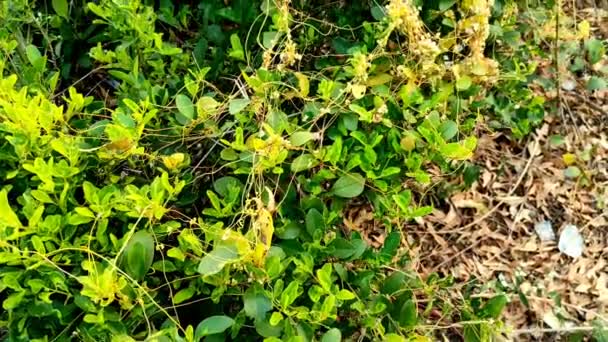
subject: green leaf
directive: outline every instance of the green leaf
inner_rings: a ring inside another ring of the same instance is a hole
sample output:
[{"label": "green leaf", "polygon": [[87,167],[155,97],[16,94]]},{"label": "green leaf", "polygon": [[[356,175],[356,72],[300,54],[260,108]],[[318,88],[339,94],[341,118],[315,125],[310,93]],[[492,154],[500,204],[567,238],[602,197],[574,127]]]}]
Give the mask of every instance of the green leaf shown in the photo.
[{"label": "green leaf", "polygon": [[458,134],[458,126],[454,121],[450,120],[447,121],[442,123],[439,129],[444,140],[448,141],[453,138]]},{"label": "green leaf", "polygon": [[397,205],[402,211],[407,212],[409,208],[409,206],[411,202],[412,195],[410,190],[405,190],[400,193],[392,196],[393,199]]},{"label": "green leaf", "polygon": [[456,2],[456,0],[440,0],[439,3],[439,10],[441,11],[445,11],[453,6]]},{"label": "green leaf", "polygon": [[371,123],[373,120],[373,113],[368,111],[364,108],[360,106],[355,104],[352,104],[348,106],[350,110],[358,114],[361,121]]},{"label": "green leaf", "polygon": [[290,141],[293,146],[300,146],[305,144],[309,141],[314,139],[315,135],[313,133],[306,131],[299,131],[301,132],[296,132],[292,133],[290,137]]},{"label": "green leaf", "polygon": [[196,106],[198,117],[202,119],[206,119],[216,114],[218,108],[221,104],[213,98],[209,96],[203,96],[197,101]]},{"label": "green leaf", "polygon": [[237,114],[244,110],[249,104],[252,101],[248,99],[234,99],[230,101],[229,106],[229,113],[233,115]]},{"label": "green leaf", "polygon": [[148,231],[137,231],[130,239],[124,251],[123,266],[126,272],[132,277],[137,280],[142,280],[153,263],[154,257],[155,244],[153,236]]},{"label": "green leaf", "polygon": [[269,341],[275,342],[276,341],[283,341],[275,337],[280,336],[283,329],[283,325],[274,326],[270,325],[269,320],[256,320],[254,324],[256,332],[263,337],[267,337]]},{"label": "green leaf", "polygon": [[393,333],[390,333],[385,335],[383,341],[386,342],[406,342],[406,339],[403,337],[397,334]]},{"label": "green leaf", "polygon": [[356,251],[354,244],[347,240],[342,238],[337,238],[332,241],[330,245],[334,250],[332,253],[332,256],[342,259],[346,259],[352,256]]},{"label": "green leaf", "polygon": [[237,153],[234,149],[230,148],[225,148],[227,149],[223,149],[220,153],[220,156],[222,160],[230,161],[234,161],[238,159],[239,157]]},{"label": "green leaf", "polygon": [[466,90],[470,88],[472,84],[472,81],[470,77],[466,76],[461,76],[456,82],[456,89],[460,91],[462,91]]},{"label": "green leaf", "polygon": [[256,292],[254,289],[250,288],[243,296],[244,308],[245,313],[247,316],[256,320],[263,320],[265,317],[267,312],[272,309],[272,304],[270,300],[264,294]]},{"label": "green leaf", "polygon": [[23,227],[18,217],[12,209],[8,201],[6,188],[5,189],[0,190],[0,224],[6,227],[18,228]]},{"label": "green leaf", "polygon": [[39,50],[36,46],[32,45],[28,45],[27,47],[26,45],[26,55],[28,60],[34,68],[38,70],[38,71],[42,71],[44,68],[46,61],[45,63],[45,58],[43,58]]},{"label": "green leaf", "polygon": [[242,182],[238,179],[234,177],[230,176],[225,176],[218,179],[213,183],[213,187],[215,191],[223,197],[228,197],[231,190],[240,192],[243,186]]},{"label": "green leaf", "polygon": [[205,319],[197,325],[195,332],[195,339],[198,340],[205,336],[222,333],[223,332],[232,326],[236,322],[231,318],[224,315],[215,315],[217,316],[212,316]]},{"label": "green leaf", "polygon": [[333,268],[331,263],[326,263],[322,268],[316,271],[316,273],[319,283],[324,290],[329,293],[331,289],[331,285],[333,284],[331,276],[332,274]]},{"label": "green leaf", "polygon": [[588,80],[587,85],[587,90],[592,91],[598,90],[602,90],[607,88],[607,84],[606,79],[595,76],[593,76]]},{"label": "green leaf", "polygon": [[305,219],[305,223],[307,232],[314,238],[315,232],[319,230],[324,232],[325,228],[325,224],[323,216],[317,209],[312,208],[308,212]]},{"label": "green leaf", "polygon": [[342,289],[336,294],[336,298],[340,300],[350,300],[355,298],[355,294],[348,290],[344,289]]},{"label": "green leaf", "polygon": [[193,297],[196,291],[194,287],[189,287],[179,291],[174,295],[173,299],[173,303],[175,304],[179,304]]},{"label": "green leaf", "polygon": [[375,20],[380,21],[386,16],[385,10],[383,6],[379,4],[374,4],[376,5],[372,6],[371,11],[372,16]]},{"label": "green leaf", "polygon": [[199,264],[198,268],[198,272],[204,276],[212,275],[217,273],[221,271],[226,264],[239,260],[239,255],[236,247],[229,245],[219,245],[214,248],[211,252],[204,256]]},{"label": "green leaf", "polygon": [[582,172],[581,171],[577,166],[570,166],[563,171],[565,177],[570,178],[576,178],[580,176]]},{"label": "green leaf", "polygon": [[410,217],[413,218],[422,217],[432,213],[433,209],[433,207],[431,206],[422,206],[424,207],[419,207],[415,209],[410,213]]},{"label": "green leaf", "polygon": [[275,234],[282,239],[287,240],[294,239],[300,236],[301,230],[301,226],[297,223],[292,221],[276,231]]},{"label": "green leaf", "polygon": [[561,135],[551,135],[548,140],[550,145],[553,147],[558,147],[564,144],[565,144],[565,140],[563,136]]},{"label": "green leaf", "polygon": [[67,0],[52,0],[52,6],[55,12],[60,16],[67,19],[68,17],[68,4]]},{"label": "green leaf", "polygon": [[183,253],[181,249],[177,247],[172,247],[174,248],[170,248],[167,252],[167,256],[176,259],[180,261],[184,261],[186,259],[186,255]]},{"label": "green leaf", "polygon": [[10,295],[4,300],[2,305],[5,310],[11,310],[15,308],[17,308],[24,298],[26,293],[25,291],[20,291],[22,292],[17,292]]},{"label": "green leaf", "polygon": [[592,38],[585,43],[585,47],[587,51],[587,56],[590,64],[595,64],[599,62],[606,53],[604,45],[602,41],[594,38]]},{"label": "green leaf", "polygon": [[296,173],[310,169],[318,165],[319,161],[312,155],[308,153],[304,153],[293,160],[291,164],[290,168],[293,173]]},{"label": "green leaf", "polygon": [[594,329],[592,334],[594,339],[598,342],[608,342],[608,329],[605,325],[605,323],[598,319],[596,319],[592,324]]},{"label": "green leaf", "polygon": [[270,317],[269,322],[271,326],[277,326],[283,319],[283,317],[281,313],[279,312],[273,312]]},{"label": "green leaf", "polygon": [[331,295],[326,296],[321,306],[321,313],[327,315],[327,316],[333,311],[336,306],[336,300],[335,296]]},{"label": "green leaf", "polygon": [[404,288],[406,276],[404,272],[400,271],[395,271],[388,277],[383,281],[382,285],[381,292],[388,295],[393,295],[398,292]]},{"label": "green leaf", "polygon": [[290,282],[290,283],[284,290],[281,294],[280,298],[280,302],[281,306],[286,307],[288,307],[301,295],[302,291],[299,282],[294,280]]},{"label": "green leaf", "polygon": [[401,327],[406,328],[411,328],[415,326],[417,322],[417,307],[415,303],[410,299],[405,301],[400,310],[399,313],[398,321]]},{"label": "green leaf", "polygon": [[459,143],[450,143],[440,146],[439,151],[443,157],[455,160],[465,160],[471,158],[473,154],[472,150],[469,149]]},{"label": "green leaf", "polygon": [[333,328],[329,330],[321,337],[321,342],[340,342],[342,338],[342,336],[340,330],[336,328]]},{"label": "green leaf", "polygon": [[279,32],[273,31],[266,31],[268,32],[263,32],[263,34],[262,45],[267,49],[271,49],[276,43],[280,34]]},{"label": "green leaf", "polygon": [[320,301],[321,297],[325,294],[325,292],[320,286],[316,285],[312,285],[309,289],[308,294],[310,299],[315,303]]},{"label": "green leaf", "polygon": [[194,119],[195,110],[194,112],[194,106],[190,98],[186,95],[182,94],[178,94],[175,98],[176,105],[179,112],[181,114],[186,118],[188,123]]},{"label": "green leaf", "polygon": [[353,174],[347,174],[339,178],[334,184],[332,188],[332,192],[337,196],[345,198],[352,198],[358,196],[363,192],[365,184],[365,179],[360,175],[355,173]]},{"label": "green leaf", "polygon": [[381,258],[389,262],[396,254],[401,244],[401,233],[398,231],[392,231],[385,240],[380,255]]},{"label": "green leaf", "polygon": [[489,300],[484,306],[481,311],[484,318],[491,318],[498,319],[501,314],[508,301],[507,297],[504,295],[497,295]]},{"label": "green leaf", "polygon": [[232,48],[229,53],[229,56],[233,58],[238,60],[245,61],[245,57],[243,47],[240,41],[240,39],[236,33],[235,33],[230,36],[230,40]]}]

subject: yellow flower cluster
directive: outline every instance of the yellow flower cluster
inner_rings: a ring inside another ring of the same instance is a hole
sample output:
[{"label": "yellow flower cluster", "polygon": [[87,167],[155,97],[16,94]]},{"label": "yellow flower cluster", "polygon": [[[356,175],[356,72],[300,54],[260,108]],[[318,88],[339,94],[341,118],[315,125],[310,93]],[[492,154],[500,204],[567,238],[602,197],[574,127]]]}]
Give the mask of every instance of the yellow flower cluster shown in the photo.
[{"label": "yellow flower cluster", "polygon": [[468,36],[464,39],[470,50],[470,55],[461,63],[454,68],[454,73],[457,78],[463,74],[475,76],[480,80],[487,81],[498,75],[498,65],[495,61],[484,56],[485,43],[490,33],[490,28],[489,19],[491,15],[491,9],[495,0],[463,0],[460,8],[464,17],[460,20],[458,25],[461,32],[463,32]]},{"label": "yellow flower cluster", "polygon": [[298,53],[297,54],[296,45],[293,41],[289,35],[286,43],[281,54],[280,53],[281,64],[280,66],[288,67],[294,65],[298,61],[302,59],[302,55]]},{"label": "yellow flower cluster", "polygon": [[489,35],[490,30],[489,19],[491,15],[491,7],[493,6],[494,0],[464,0],[461,4],[461,10],[467,17],[459,21],[459,26],[462,32],[464,32],[469,36],[468,41],[468,45],[471,51],[471,56],[483,56],[483,52],[485,48],[485,42]]},{"label": "yellow flower cluster", "polygon": [[441,52],[437,43],[426,29],[419,15],[419,10],[413,4],[411,0],[391,0],[386,8],[389,20],[394,27],[403,33],[407,35],[409,46],[411,52],[422,57],[426,60],[434,60]]}]

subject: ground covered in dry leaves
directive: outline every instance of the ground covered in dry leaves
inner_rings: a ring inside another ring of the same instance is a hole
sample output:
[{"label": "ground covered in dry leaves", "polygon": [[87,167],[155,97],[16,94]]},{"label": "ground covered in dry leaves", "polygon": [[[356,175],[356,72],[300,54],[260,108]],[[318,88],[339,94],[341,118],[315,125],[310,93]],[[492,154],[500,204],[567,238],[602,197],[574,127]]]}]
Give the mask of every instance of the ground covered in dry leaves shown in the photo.
[{"label": "ground covered in dry leaves", "polygon": [[[591,322],[597,319],[608,321],[608,184],[608,94],[605,90],[590,92],[584,89],[584,80],[564,73],[560,91],[545,91],[540,85],[537,91],[557,105],[554,113],[547,113],[544,123],[530,136],[520,142],[503,133],[487,133],[480,140],[474,162],[482,168],[478,182],[468,191],[455,194],[450,198],[448,208],[436,211],[409,228],[409,239],[416,242],[411,253],[418,272],[423,275],[435,272],[452,275],[461,282],[474,281],[479,297],[492,297],[498,288],[510,295],[510,303],[505,316],[509,340],[557,340],[560,333],[591,330]],[[558,243],[562,231],[567,224],[575,225],[585,241],[581,257],[570,257],[559,250]],[[603,35],[608,27],[607,12],[593,9],[587,12],[597,29],[596,34]],[[536,224],[545,220],[551,222],[555,237],[554,241],[541,241],[535,229]],[[581,171],[580,176],[572,171],[574,167]]]}]

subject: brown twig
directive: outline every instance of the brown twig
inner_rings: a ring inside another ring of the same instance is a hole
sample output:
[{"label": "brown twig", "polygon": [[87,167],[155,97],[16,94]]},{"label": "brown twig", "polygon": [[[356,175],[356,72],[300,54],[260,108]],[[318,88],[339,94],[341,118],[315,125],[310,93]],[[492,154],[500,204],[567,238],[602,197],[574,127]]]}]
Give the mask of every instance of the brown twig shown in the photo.
[{"label": "brown twig", "polygon": [[606,111],[598,105],[594,103],[588,99],[584,96],[574,91],[571,91],[567,94],[570,94],[574,96],[578,99],[585,102],[590,108],[596,111],[604,116],[608,116],[608,112]]}]

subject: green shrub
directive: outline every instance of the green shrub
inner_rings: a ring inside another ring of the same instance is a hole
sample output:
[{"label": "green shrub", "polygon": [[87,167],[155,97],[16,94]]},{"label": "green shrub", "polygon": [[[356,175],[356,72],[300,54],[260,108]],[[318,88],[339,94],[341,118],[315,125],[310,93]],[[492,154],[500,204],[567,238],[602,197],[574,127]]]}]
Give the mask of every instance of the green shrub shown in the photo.
[{"label": "green shrub", "polygon": [[[509,71],[512,77],[500,79],[497,63],[485,45],[492,27],[509,27],[500,10],[511,5],[500,3],[492,17],[492,1],[433,1],[429,2],[391,1],[385,6],[363,1],[340,7],[320,1],[219,1],[188,2],[119,0],[27,2],[14,0],[0,4],[0,71],[0,268],[1,323],[10,341],[84,340],[213,341],[227,339],[282,341],[338,341],[344,337],[396,341],[433,339],[434,330],[424,323],[441,317],[478,322],[467,326],[466,336],[490,336],[507,297],[500,296],[484,303],[454,300],[450,295],[451,279],[432,274],[424,279],[410,271],[404,223],[432,212],[433,197],[424,196],[431,189],[462,177],[467,185],[475,180],[469,161],[477,145],[475,127],[488,117],[524,136],[531,124],[510,116],[514,105],[542,116],[543,102],[520,88],[533,69]],[[374,212],[369,218],[351,222],[346,212]],[[368,225],[382,227],[379,241],[370,237]]]}]

